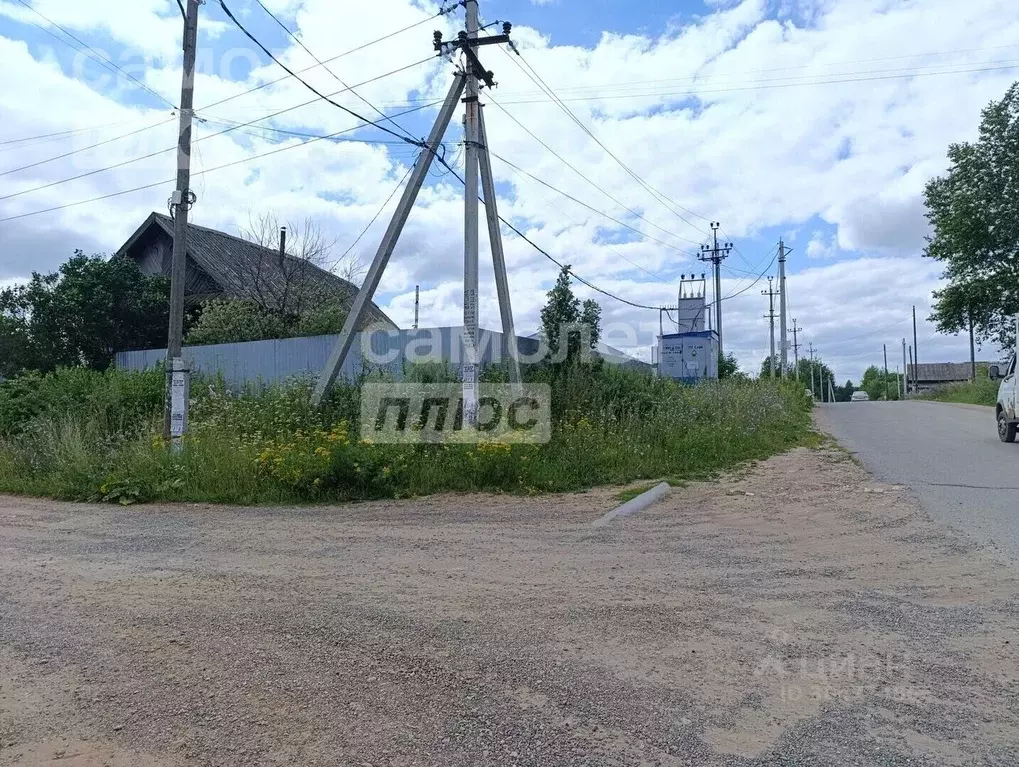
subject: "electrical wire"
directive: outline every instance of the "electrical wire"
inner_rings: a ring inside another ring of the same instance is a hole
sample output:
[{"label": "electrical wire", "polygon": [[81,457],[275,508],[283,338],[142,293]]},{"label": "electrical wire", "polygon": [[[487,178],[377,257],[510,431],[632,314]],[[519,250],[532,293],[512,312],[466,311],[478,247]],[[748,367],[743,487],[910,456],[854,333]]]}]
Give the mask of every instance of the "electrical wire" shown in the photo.
[{"label": "electrical wire", "polygon": [[581,206],[635,233],[645,239],[687,256],[696,257],[696,254],[682,249],[654,237],[604,212],[597,209],[534,175],[489,149],[490,155],[517,171],[545,187],[563,196]]},{"label": "electrical wire", "polygon": [[[926,70],[951,68],[961,66],[1011,64],[1016,60],[995,58],[987,61],[959,62],[919,65],[886,69],[869,69],[853,71],[815,73],[763,79],[735,80],[731,82],[719,82],[718,85],[745,85],[766,84],[814,78],[852,77],[868,75],[897,73],[905,76]],[[636,87],[643,86],[649,95],[659,91],[653,89],[689,83],[691,87],[699,83],[711,85],[720,78],[728,78],[733,76],[725,74],[713,75],[696,74],[688,77],[657,80],[646,80],[560,88],[558,92],[567,91],[581,95],[593,90],[593,96],[600,97],[611,91],[624,90],[631,94]],[[540,91],[505,92],[507,97],[531,97],[545,95]],[[782,71],[782,68],[773,70],[757,70],[762,72]],[[808,66],[790,68],[810,68]]]},{"label": "electrical wire", "polygon": [[[173,102],[157,92],[127,72],[101,53],[93,48],[66,29],[39,11],[25,0],[15,0],[19,3],[95,55],[85,55],[110,70],[125,76],[141,88],[157,98],[168,104],[174,109],[179,109]],[[73,45],[39,24],[30,21],[30,23],[56,39],[73,48]],[[77,47],[78,51],[84,53],[81,49]]]},{"label": "electrical wire", "polygon": [[289,29],[261,0],[255,1],[269,17],[312,58],[346,89],[352,92],[355,96],[381,116],[385,118],[396,128],[415,141],[413,135],[387,117],[385,113],[351,88],[334,72],[319,59],[294,32]]},{"label": "electrical wire", "polygon": [[398,191],[403,187],[410,175],[413,169],[413,165],[410,165],[404,175],[394,188],[375,214],[351,244],[337,260],[333,263],[332,268],[343,261],[357,245],[381,215],[393,199]]},{"label": "electrical wire", "polygon": [[546,91],[553,101],[575,124],[607,153],[617,164],[652,196],[672,213],[696,230],[706,234],[706,232],[676,210],[677,208],[691,215],[706,221],[709,219],[682,206],[670,199],[643,179],[607,147],[569,108],[554,92],[526,60],[518,52],[515,59],[503,48],[504,53],[540,88]]},{"label": "electrical wire", "polygon": [[422,141],[405,137],[383,126],[369,120],[363,116],[333,100],[316,89],[276,57],[273,53],[245,28],[229,9],[224,0],[219,0],[220,6],[233,23],[247,37],[267,55],[273,61],[309,90],[315,94],[321,99],[359,120],[365,123],[371,123],[380,130],[413,145],[423,148],[426,144]]},{"label": "electrical wire", "polygon": [[[96,197],[65,204],[41,210],[0,218],[0,223],[26,218],[105,200],[165,185],[177,181],[175,177]],[[362,125],[357,125],[320,138],[313,138],[296,144],[292,144],[269,151],[234,161],[202,171],[201,175],[236,166],[320,141],[332,139],[339,135],[366,127]],[[415,107],[393,116],[398,117],[425,109],[436,104],[429,104]],[[368,124],[374,126],[375,122]],[[191,176],[200,175],[196,173]]]},{"label": "electrical wire", "polygon": [[[918,72],[907,74],[825,80],[820,80],[812,82],[763,84],[741,87],[698,90],[642,93],[634,93],[561,99],[561,101],[571,103],[623,99],[669,97],[694,97],[719,93],[775,89],[797,87],[883,81],[937,76],[1011,70],[1019,68],[1017,65],[1008,65],[952,70],[940,72]],[[546,103],[547,99],[506,100],[505,104],[522,105],[540,103]],[[551,99],[557,103],[556,99]]]},{"label": "electrical wire", "polygon": [[128,133],[124,134],[55,156],[26,165],[0,172],[0,177],[37,167],[83,152],[121,140],[167,124],[174,121],[172,117],[171,119],[152,124]]},{"label": "electrical wire", "polygon": [[523,124],[513,115],[494,99],[489,90],[487,99],[502,111],[505,115],[545,148],[549,152],[580,177],[615,203],[636,217],[675,238],[694,244],[700,244],[699,242],[674,233],[656,224],[623,203],[583,173],[570,163],[544,141]]},{"label": "electrical wire", "polygon": [[[7,200],[99,174],[177,150],[177,144],[142,156],[136,157],[107,166],[78,174],[78,175],[62,179],[0,197],[0,201]],[[237,124],[198,139],[195,143],[218,137],[311,104],[317,103],[317,98],[316,99],[251,120],[246,123]],[[413,142],[377,124],[380,121],[370,121],[360,118],[365,126],[355,126],[352,130],[362,127],[371,126],[379,128],[385,132],[395,136],[403,143],[412,144]],[[429,104],[421,105],[400,114],[407,114],[431,107],[440,102],[436,101]],[[371,79],[377,80],[390,75],[399,70],[394,71]]]}]

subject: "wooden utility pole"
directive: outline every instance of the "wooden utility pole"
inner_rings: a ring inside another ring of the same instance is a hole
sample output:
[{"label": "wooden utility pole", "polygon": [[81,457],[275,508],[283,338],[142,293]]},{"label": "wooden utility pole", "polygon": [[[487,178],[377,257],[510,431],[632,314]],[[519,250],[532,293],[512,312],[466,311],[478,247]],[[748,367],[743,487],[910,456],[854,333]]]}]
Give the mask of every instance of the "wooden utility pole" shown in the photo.
[{"label": "wooden utility pole", "polygon": [[165,399],[164,438],[172,440],[175,449],[180,449],[181,439],[187,431],[189,387],[189,372],[182,357],[188,212],[195,199],[190,187],[190,169],[197,34],[200,0],[187,0],[187,6],[183,37],[183,71],[179,118],[179,136],[177,158],[177,185],[170,202],[170,211],[174,221],[174,233],[172,254],[170,307],[167,358],[167,393]]},{"label": "wooden utility pole", "polygon": [[906,351],[907,347],[905,337],[902,340],[903,368],[902,383],[902,399],[904,400],[908,399],[909,389],[909,383]]}]

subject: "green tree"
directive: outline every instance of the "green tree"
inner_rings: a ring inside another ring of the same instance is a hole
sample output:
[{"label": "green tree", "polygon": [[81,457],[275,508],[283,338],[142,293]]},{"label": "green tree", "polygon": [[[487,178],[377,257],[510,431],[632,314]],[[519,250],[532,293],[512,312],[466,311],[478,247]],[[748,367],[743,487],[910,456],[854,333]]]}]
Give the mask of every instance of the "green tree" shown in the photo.
[{"label": "green tree", "polygon": [[547,294],[548,300],[546,306],[541,309],[541,333],[553,357],[561,360],[574,358],[582,351],[589,351],[596,348],[600,336],[601,308],[593,299],[582,302],[573,294],[568,264],[562,267],[554,287]]},{"label": "green tree", "polygon": [[734,379],[743,379],[747,377],[740,370],[737,358],[731,353],[723,355],[720,351],[718,365],[718,374],[719,380]]},{"label": "green tree", "polygon": [[[828,399],[828,382],[834,382],[835,378],[832,370],[821,360],[816,358],[812,361],[808,358],[801,358],[798,363],[799,381],[806,389],[810,389],[817,400]],[[811,374],[813,371],[813,379]]]},{"label": "green tree", "polygon": [[51,371],[59,367],[85,366],[102,371],[110,366],[117,351],[165,346],[168,326],[169,280],[144,276],[132,260],[117,257],[87,256],[76,250],[74,256],[61,266],[58,272],[49,274],[33,273],[29,282],[0,291],[0,376],[9,376],[25,370]]},{"label": "green tree", "polygon": [[847,380],[844,385],[835,387],[835,398],[836,402],[847,402],[851,401],[852,394],[855,392],[855,388],[851,380]]},{"label": "green tree", "polygon": [[901,377],[898,373],[889,372],[887,378],[887,389],[884,370],[876,366],[870,366],[865,372],[859,388],[866,391],[871,400],[885,400],[887,390],[887,399],[894,401],[898,400],[900,396]]},{"label": "green tree", "polygon": [[311,307],[303,314],[296,315],[266,308],[252,300],[215,298],[203,303],[200,316],[192,323],[185,340],[188,345],[209,345],[329,334],[341,332],[346,316],[346,311],[338,302],[326,303]]},{"label": "green tree", "polygon": [[925,189],[927,216],[933,229],[924,254],[944,264],[947,286],[934,294],[935,304],[932,318],[941,332],[957,333],[968,329],[970,317],[979,338],[1010,347],[1015,343],[1014,316],[1019,309],[1019,187],[1019,83],[1015,83],[1000,101],[992,102],[983,110],[978,138],[975,142],[952,144],[947,152],[951,165],[947,175],[930,180]]}]

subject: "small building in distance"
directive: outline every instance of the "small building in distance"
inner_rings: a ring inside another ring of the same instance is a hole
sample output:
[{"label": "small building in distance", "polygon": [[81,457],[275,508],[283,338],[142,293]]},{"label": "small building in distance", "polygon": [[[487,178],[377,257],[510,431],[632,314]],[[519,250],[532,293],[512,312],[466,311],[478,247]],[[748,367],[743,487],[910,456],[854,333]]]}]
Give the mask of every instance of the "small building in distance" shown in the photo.
[{"label": "small building in distance", "polygon": [[718,366],[719,346],[717,333],[713,330],[705,330],[706,304],[706,282],[703,274],[699,279],[692,275],[688,280],[684,274],[678,294],[677,317],[678,333],[662,334],[659,338],[657,354],[658,362],[658,375],[689,383],[718,378]]},{"label": "small building in distance", "polygon": [[[337,301],[348,311],[359,290],[358,286],[304,259],[289,255],[281,256],[279,251],[217,230],[189,223],[186,254],[185,302],[192,305],[211,298],[230,298],[252,300],[264,307],[299,314],[302,308]],[[116,255],[133,259],[145,275],[170,277],[171,271],[174,223],[171,217],[153,212],[118,251]],[[368,307],[360,329],[374,326],[387,330],[397,330],[397,325],[373,302]]]}]

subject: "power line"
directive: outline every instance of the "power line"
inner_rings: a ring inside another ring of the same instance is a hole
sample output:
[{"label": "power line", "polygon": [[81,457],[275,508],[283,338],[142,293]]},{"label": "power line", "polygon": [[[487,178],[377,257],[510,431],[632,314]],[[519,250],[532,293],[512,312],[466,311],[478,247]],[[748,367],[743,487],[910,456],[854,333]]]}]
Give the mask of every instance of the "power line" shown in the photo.
[{"label": "power line", "polygon": [[226,5],[224,0],[218,0],[221,8],[240,31],[261,49],[266,55],[295,79],[320,98],[357,119],[363,122],[372,124],[380,130],[413,145],[423,148],[425,144],[419,140],[407,138],[387,128],[369,120],[356,112],[342,105],[323,94],[303,79],[293,70],[279,60],[274,54],[243,26]]},{"label": "power line", "polygon": [[69,151],[59,155],[15,168],[0,172],[0,177],[8,175],[43,165],[61,159],[124,139],[167,124],[174,121],[174,117],[170,119],[149,125],[131,132],[124,134],[77,149]]},{"label": "power line", "polygon": [[[75,207],[161,186],[175,181],[175,178],[170,178],[137,187],[41,210],[0,218],[0,223],[25,218]],[[320,140],[328,140],[345,133],[360,129],[367,126],[359,125],[342,130],[330,135],[306,140],[297,144],[292,144],[201,171],[192,175],[197,176],[236,166],[310,144]],[[425,109],[434,106],[437,102],[429,104],[418,106],[393,116],[398,117]],[[375,126],[374,122],[368,124]]]},{"label": "power line", "polygon": [[518,53],[516,58],[512,57],[506,50],[502,51],[540,88],[546,91],[552,99],[582,131],[592,139],[636,181],[658,201],[671,212],[693,228],[706,234],[702,229],[678,212],[675,208],[682,210],[689,214],[704,220],[708,219],[674,202],[652,186],[637,174],[606,146],[569,108],[554,92],[526,60]]},{"label": "power line", "polygon": [[[737,80],[731,83],[719,83],[719,85],[738,85],[765,84],[791,80],[800,80],[817,77],[845,77],[878,74],[900,73],[904,75],[932,69],[941,69],[976,64],[980,65],[1005,64],[1015,63],[1015,59],[993,59],[983,62],[960,62],[920,65],[887,69],[870,69],[855,71],[818,73],[752,80]],[[665,87],[670,84],[680,84],[686,82],[693,84],[746,73],[723,73],[721,74],[697,74],[687,77],[656,80],[644,80],[628,82],[606,83],[599,85],[577,86],[559,89],[580,95],[588,91],[596,91],[596,95],[601,96],[607,91],[626,89],[633,90],[634,86],[643,86],[648,89],[652,86]],[[505,92],[506,97],[542,95],[541,91]],[[814,65],[806,65],[798,67],[754,70],[756,72],[770,72],[809,68]]]},{"label": "power line", "polygon": [[514,163],[496,153],[489,148],[490,154],[515,170],[527,176],[536,182],[593,212],[637,234],[643,238],[685,255],[695,257],[696,254],[684,250],[662,240],[657,239],[626,223],[606,213],[597,209],[521,168]]},{"label": "power line", "polygon": [[390,203],[398,191],[402,188],[413,169],[413,165],[410,165],[404,175],[368,223],[342,255],[334,262],[334,266],[345,259],[365,235]]},{"label": "power line", "polygon": [[256,0],[257,3],[268,16],[310,56],[346,89],[351,91],[355,96],[381,116],[385,118],[396,128],[414,140],[414,136],[387,117],[385,113],[351,88],[334,72],[321,61],[304,43],[296,34],[292,31],[260,0]]},{"label": "power line", "polygon": [[[942,72],[919,72],[908,74],[826,80],[812,82],[763,84],[751,86],[715,89],[625,94],[568,98],[552,101],[578,102],[675,96],[692,97],[709,94],[770,89],[879,81],[948,75],[1011,70],[1019,68],[1017,65],[950,70]],[[504,103],[519,105],[545,103],[546,99],[508,100]]]},{"label": "power line", "polygon": [[[173,102],[157,92],[127,72],[101,53],[93,48],[62,26],[58,24],[35,8],[25,0],[15,0],[20,4],[59,30],[92,53],[95,56],[86,55],[109,70],[121,74],[155,97],[170,105],[174,109],[178,108]],[[30,21],[30,23],[56,39],[73,48],[74,46],[39,24]],[[83,52],[80,48],[76,48],[79,52]]]},{"label": "power line", "polygon": [[671,236],[695,244],[699,244],[699,242],[676,234],[659,226],[623,203],[575,167],[545,142],[524,125],[513,115],[493,98],[491,92],[488,92],[488,100],[501,110],[504,114],[545,148],[549,152],[584,180],[618,205],[640,219]]},{"label": "power line", "polygon": [[[175,145],[142,156],[136,157],[107,166],[78,174],[78,175],[62,179],[0,197],[1,201],[36,192],[119,168],[177,150],[179,148]],[[237,124],[196,140],[195,144],[230,133],[237,130],[317,102],[316,99],[257,118],[244,123]],[[389,134],[396,136],[404,144],[417,144],[377,124],[380,121],[370,121],[360,118],[366,126],[354,126],[353,130],[361,127],[372,126],[377,127]],[[433,106],[438,102],[432,102],[401,113],[406,114]],[[401,70],[396,70],[371,79],[376,80],[381,79]],[[320,139],[324,137],[318,136],[313,138]]]},{"label": "power line", "polygon": [[[688,77],[622,82],[612,82],[583,86],[565,86],[559,88],[559,92],[574,92],[594,90],[600,93],[613,89],[701,80],[712,80],[717,78],[825,67],[896,60],[1015,49],[1018,45],[1004,45],[946,51],[940,51],[862,59],[856,59],[828,62],[816,62],[786,67],[768,68],[707,74],[695,74]],[[862,72],[830,73],[803,76],[820,76],[824,77],[854,75],[874,73],[874,69]],[[545,93],[542,91],[503,91],[504,96],[527,96]],[[958,63],[937,64],[909,66],[909,70],[929,68],[958,66]],[[993,60],[985,63],[996,63],[1000,60]]]}]

